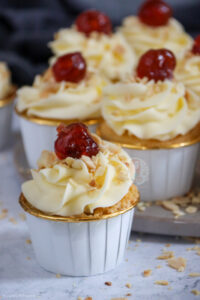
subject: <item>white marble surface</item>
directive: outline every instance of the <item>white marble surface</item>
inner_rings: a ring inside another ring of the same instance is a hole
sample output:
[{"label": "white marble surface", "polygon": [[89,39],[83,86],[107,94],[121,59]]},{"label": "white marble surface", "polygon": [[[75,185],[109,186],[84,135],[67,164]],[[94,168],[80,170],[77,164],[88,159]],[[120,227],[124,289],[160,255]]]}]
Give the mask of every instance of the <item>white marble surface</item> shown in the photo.
[{"label": "white marble surface", "polygon": [[[51,274],[40,268],[35,258],[31,244],[27,244],[26,240],[30,238],[26,224],[26,222],[20,219],[19,215],[22,211],[18,203],[18,196],[20,192],[20,188],[21,180],[13,164],[13,158],[11,150],[0,152],[0,209],[8,209],[8,217],[4,219],[0,220],[0,299],[7,300],[11,299],[22,300],[31,299],[72,300],[76,300],[78,296],[84,298],[90,295],[93,300],[109,300],[115,297],[124,297],[128,293],[133,294],[126,299],[157,300],[171,299],[174,300],[179,299],[184,300],[200,298],[191,294],[191,290],[195,289],[200,290],[200,277],[194,278],[189,277],[188,274],[192,272],[200,272],[200,258],[195,251],[187,251],[186,249],[195,245],[187,241],[180,238],[165,237],[158,236],[133,234],[128,248],[126,252],[126,261],[119,267],[115,270],[106,274],[94,277],[82,278],[76,278],[66,277],[56,278],[55,274]],[[187,266],[185,272],[179,272],[168,267],[165,261],[157,260],[156,257],[160,254],[166,243],[172,244],[168,249],[174,251],[176,256],[184,256],[187,260]],[[160,286],[153,284],[157,280],[169,280],[169,286]],[[152,269],[152,276],[143,279],[142,273],[145,269]],[[105,286],[104,281],[111,281],[113,286]],[[8,220],[13,217],[18,223],[14,224]],[[130,289],[125,286],[126,283],[131,283],[132,287]],[[159,270],[155,267],[159,265],[163,266]],[[141,239],[141,242],[137,242],[136,239]]]}]

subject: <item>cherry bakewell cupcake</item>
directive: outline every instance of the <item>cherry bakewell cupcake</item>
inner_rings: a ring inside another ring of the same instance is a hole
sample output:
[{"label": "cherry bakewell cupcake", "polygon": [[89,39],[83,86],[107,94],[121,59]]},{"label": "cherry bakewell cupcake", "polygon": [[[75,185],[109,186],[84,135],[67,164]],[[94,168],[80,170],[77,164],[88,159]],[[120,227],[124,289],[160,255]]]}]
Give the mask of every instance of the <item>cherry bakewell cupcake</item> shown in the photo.
[{"label": "cherry bakewell cupcake", "polygon": [[11,126],[11,118],[12,114],[13,102],[15,98],[15,94],[16,90],[15,86],[11,84],[11,77],[10,72],[5,62],[0,62],[0,149],[4,148],[7,144],[9,142],[8,139],[10,138]]},{"label": "cherry bakewell cupcake", "polygon": [[169,198],[182,195],[188,192],[191,186],[199,148],[200,134],[200,98],[181,83],[173,79],[173,73],[176,63],[176,59],[172,52],[166,49],[149,50],[141,57],[136,70],[135,78],[128,81],[110,85],[105,88],[104,97],[102,104],[102,113],[104,120],[97,131],[100,136],[105,139],[119,144],[125,148],[131,157],[137,159],[149,168],[149,179],[140,186],[141,200],[144,201],[163,200]]},{"label": "cherry bakewell cupcake", "polygon": [[[70,28],[62,29],[56,33],[54,41],[50,42],[49,45],[55,56],[59,56],[69,52],[78,51],[82,52],[87,61],[88,67],[92,70],[97,70],[110,80],[117,80],[126,77],[126,75],[131,73],[136,61],[134,53],[121,33],[112,33],[112,25],[110,19],[102,12],[94,10],[89,10],[80,14],[75,21],[74,25]],[[50,60],[54,62],[55,57]]]},{"label": "cherry bakewell cupcake", "polygon": [[183,82],[185,86],[195,92],[199,97],[200,95],[200,35],[198,35],[194,41],[193,45],[191,48],[185,55],[182,59],[178,61],[177,66],[175,70],[175,76],[177,80]]},{"label": "cherry bakewell cupcake", "polygon": [[137,16],[129,16],[124,19],[122,26],[119,30],[124,36],[138,57],[145,53],[147,50],[152,49],[168,48],[175,54],[176,58],[180,58],[184,55],[187,50],[191,48],[192,43],[192,39],[184,30],[184,29],[180,23],[172,17],[172,8],[168,4],[161,0],[147,0],[140,8]]},{"label": "cherry bakewell cupcake", "polygon": [[97,136],[90,133],[85,125],[80,123],[74,123],[67,126],[61,124],[57,129],[58,135],[55,145],[55,152],[43,151],[38,163],[38,170],[31,170],[33,179],[23,184],[20,199],[20,203],[25,211],[36,256],[39,263],[42,267],[49,271],[66,275],[77,276],[89,276],[105,272],[112,269],[123,261],[124,253],[129,236],[134,212],[134,208],[138,201],[139,195],[136,187],[133,183],[135,171],[132,161],[128,154],[118,146],[102,140]]},{"label": "cherry bakewell cupcake", "polygon": [[22,136],[28,161],[31,168],[35,168],[37,160],[43,149],[53,150],[53,141],[56,136],[56,127],[61,123],[69,124],[80,120],[90,127],[90,131],[95,131],[96,124],[99,122],[100,114],[100,105],[102,89],[107,83],[106,79],[96,73],[88,71],[85,60],[80,52],[74,52],[59,57],[52,67],[51,67],[42,75],[36,76],[33,86],[29,87],[25,86],[18,90],[18,99],[16,111],[20,118]]}]

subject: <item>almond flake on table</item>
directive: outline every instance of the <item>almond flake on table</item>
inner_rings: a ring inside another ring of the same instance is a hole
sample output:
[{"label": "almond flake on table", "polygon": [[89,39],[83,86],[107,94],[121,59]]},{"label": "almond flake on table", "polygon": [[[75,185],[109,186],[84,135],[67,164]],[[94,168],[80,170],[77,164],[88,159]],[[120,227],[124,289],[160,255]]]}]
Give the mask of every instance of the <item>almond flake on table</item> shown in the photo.
[{"label": "almond flake on table", "polygon": [[162,260],[166,260],[174,257],[174,252],[172,251],[163,251],[163,254],[157,257],[157,259]]},{"label": "almond flake on table", "polygon": [[9,217],[9,222],[13,223],[15,226],[17,223],[17,222],[15,218],[11,217],[10,219]]},{"label": "almond flake on table", "polygon": [[155,269],[158,269],[163,268],[161,267],[163,266],[159,265],[155,267],[157,268]]},{"label": "almond flake on table", "polygon": [[194,272],[187,275],[191,276],[189,277],[200,277],[200,273]]},{"label": "almond flake on table", "polygon": [[104,284],[108,286],[112,286],[112,282],[108,281],[104,283]]},{"label": "almond flake on table", "polygon": [[152,270],[150,269],[145,270],[143,271],[143,275],[144,277],[148,277],[152,274]]},{"label": "almond flake on table", "polygon": [[185,212],[189,213],[187,214],[192,214],[197,212],[198,208],[195,206],[188,206],[185,210]]},{"label": "almond flake on table", "polygon": [[61,274],[57,273],[56,276],[56,278],[61,278]]},{"label": "almond flake on table", "polygon": [[7,217],[7,213],[1,213],[0,216],[0,220],[5,219]]},{"label": "almond flake on table", "polygon": [[169,282],[165,280],[157,280],[159,281],[155,281],[154,284],[166,286],[170,283]]},{"label": "almond flake on table", "polygon": [[29,239],[27,239],[26,242],[28,244],[32,244],[32,241]]},{"label": "almond flake on table", "polygon": [[93,298],[89,296],[90,297],[86,297],[85,300],[93,300]]},{"label": "almond flake on table", "polygon": [[83,300],[83,298],[79,296],[78,296],[77,300]]},{"label": "almond flake on table", "polygon": [[179,272],[183,272],[185,270],[186,266],[186,259],[182,257],[174,257],[169,259],[168,260],[168,266],[172,268],[177,270]]},{"label": "almond flake on table", "polygon": [[200,295],[200,291],[194,289],[194,290],[191,291],[191,293],[192,293],[196,296]]},{"label": "almond flake on table", "polygon": [[25,221],[26,219],[26,215],[23,213],[19,213],[19,216],[22,221]]},{"label": "almond flake on table", "polygon": [[133,286],[129,283],[127,283],[124,285],[128,288],[131,288]]}]

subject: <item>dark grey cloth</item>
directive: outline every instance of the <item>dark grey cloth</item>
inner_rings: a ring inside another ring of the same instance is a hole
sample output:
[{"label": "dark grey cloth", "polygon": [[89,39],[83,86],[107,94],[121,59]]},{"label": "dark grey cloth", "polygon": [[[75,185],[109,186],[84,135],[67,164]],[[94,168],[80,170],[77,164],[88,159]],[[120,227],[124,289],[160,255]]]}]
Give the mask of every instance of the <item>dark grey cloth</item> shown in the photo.
[{"label": "dark grey cloth", "polygon": [[[47,42],[53,39],[53,34],[60,28],[69,26],[80,12],[89,8],[95,8],[106,12],[110,17],[115,26],[119,25],[122,18],[130,14],[135,14],[143,0],[62,0],[0,0],[0,59],[8,62],[13,74],[13,79],[18,85],[31,83],[35,74],[39,73],[47,67],[47,61],[51,54],[47,46]],[[187,31],[194,35],[200,33],[200,0],[168,0],[167,2],[172,5],[174,12],[174,16],[183,23]]]}]

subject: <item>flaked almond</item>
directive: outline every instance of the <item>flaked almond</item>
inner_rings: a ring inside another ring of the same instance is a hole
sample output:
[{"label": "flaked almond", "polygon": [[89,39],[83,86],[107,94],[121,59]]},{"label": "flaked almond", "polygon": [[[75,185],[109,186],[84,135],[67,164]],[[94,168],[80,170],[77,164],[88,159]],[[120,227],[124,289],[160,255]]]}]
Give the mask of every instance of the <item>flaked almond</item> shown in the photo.
[{"label": "flaked almond", "polygon": [[191,276],[189,277],[200,277],[200,273],[194,272],[187,275]]},{"label": "flaked almond", "polygon": [[128,288],[131,288],[133,286],[129,283],[127,283],[124,285]]},{"label": "flaked almond", "polygon": [[158,256],[157,259],[164,260],[169,259],[174,257],[174,252],[172,251],[164,251],[162,255]]},{"label": "flaked almond", "polygon": [[190,292],[196,296],[200,295],[200,291],[195,289]]},{"label": "flaked almond", "polygon": [[104,283],[104,284],[108,286],[112,286],[112,282],[108,281]]},{"label": "flaked almond", "polygon": [[174,257],[169,259],[168,260],[168,266],[172,268],[177,270],[179,272],[183,272],[185,270],[186,266],[186,259],[182,257]]},{"label": "flaked almond", "polygon": [[17,223],[17,222],[15,218],[11,217],[10,219],[9,217],[9,222],[13,223],[15,226]]},{"label": "flaked almond", "polygon": [[150,269],[146,270],[145,271],[144,269],[143,274],[144,277],[148,277],[152,274],[152,270]]},{"label": "flaked almond", "polygon": [[194,206],[188,206],[185,210],[188,214],[192,214],[197,212],[198,208]]},{"label": "flaked almond", "polygon": [[58,160],[56,154],[53,152],[49,152],[51,151],[44,150],[41,155],[37,162],[38,168],[40,169],[52,167]]},{"label": "flaked almond", "polygon": [[27,239],[26,242],[28,244],[32,244],[32,241],[29,239]]},{"label": "flaked almond", "polygon": [[168,281],[164,280],[159,280],[154,282],[156,283],[154,284],[166,286],[170,283]]},{"label": "flaked almond", "polygon": [[57,273],[56,276],[56,278],[61,278],[61,274]]}]

